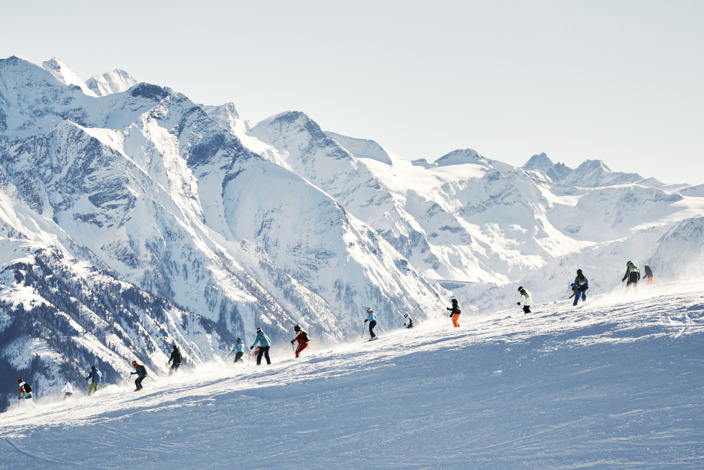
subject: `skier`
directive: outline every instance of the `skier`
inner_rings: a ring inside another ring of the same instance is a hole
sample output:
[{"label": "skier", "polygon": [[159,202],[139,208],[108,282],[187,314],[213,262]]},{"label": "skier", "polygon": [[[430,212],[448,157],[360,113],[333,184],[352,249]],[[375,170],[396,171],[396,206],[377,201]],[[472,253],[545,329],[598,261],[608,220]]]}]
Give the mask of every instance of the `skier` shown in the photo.
[{"label": "skier", "polygon": [[91,382],[88,393],[89,397],[99,389],[102,378],[102,374],[96,366],[92,366],[89,375],[85,379],[86,381],[91,380]]},{"label": "skier", "polygon": [[[523,308],[524,314],[526,314],[531,313],[530,306],[532,302],[531,301],[531,297],[530,293],[523,287],[522,286],[518,287],[518,289],[519,294],[520,293],[523,303]],[[517,302],[517,305],[521,305],[521,302]]]},{"label": "skier", "polygon": [[146,368],[142,365],[138,364],[136,360],[132,362],[132,366],[135,368],[135,372],[131,372],[130,375],[137,375],[137,379],[135,380],[135,384],[136,388],[135,391],[140,391],[143,389],[142,384],[143,379],[146,378],[147,374]]},{"label": "skier", "polygon": [[20,378],[19,380],[18,378],[19,391],[20,395],[19,395],[18,399],[23,399],[28,400],[33,398],[31,386]]},{"label": "skier", "polygon": [[369,341],[373,341],[373,340],[377,339],[377,337],[373,330],[377,324],[376,317],[372,308],[370,307],[366,309],[367,315],[367,319],[364,320],[364,324],[365,323],[369,322],[369,332],[371,337]]},{"label": "skier", "polygon": [[257,328],[257,334],[254,342],[250,348],[251,351],[258,343],[259,347],[259,352],[257,356],[257,365],[261,365],[262,356],[266,357],[267,364],[270,365],[271,361],[269,356],[269,352],[271,341],[265,333],[260,329],[262,328]]},{"label": "skier", "polygon": [[622,283],[628,279],[625,292],[627,292],[632,284],[637,293],[637,283],[640,278],[640,274],[639,270],[635,264],[628,260],[627,265],[627,269],[625,274],[622,279]]},{"label": "skier", "polygon": [[575,298],[573,302],[573,306],[576,306],[581,295],[583,303],[586,299],[586,291],[589,287],[587,278],[583,274],[581,269],[577,269],[577,276],[571,286],[574,292]]},{"label": "skier", "polygon": [[654,280],[653,273],[649,265],[647,263],[644,267],[645,272],[645,276],[647,279],[647,285],[652,285]]},{"label": "skier", "polygon": [[455,297],[451,300],[452,304],[452,307],[448,307],[447,310],[451,311],[450,316],[452,318],[452,322],[455,328],[460,326],[458,320],[461,314],[461,312],[458,301]]},{"label": "skier", "polygon": [[295,351],[295,356],[296,358],[300,357],[301,351],[305,349],[308,345],[309,338],[306,332],[301,329],[299,325],[294,325],[294,331],[297,332],[297,336],[291,341],[292,346],[297,340],[298,346]]},{"label": "skier", "polygon": [[182,356],[180,351],[176,344],[174,344],[172,352],[168,363],[171,363],[171,367],[169,373],[169,375],[177,371],[181,364],[182,360]]},{"label": "skier", "polygon": [[408,313],[404,313],[406,314],[403,314],[404,320],[404,326],[408,329],[413,328],[413,323],[412,319]]},{"label": "skier", "polygon": [[68,380],[66,380],[64,386],[61,390],[61,392],[64,392],[64,400],[72,396],[73,392],[73,388],[71,384]]},{"label": "skier", "polygon": [[245,347],[243,342],[241,338],[238,337],[232,351],[236,353],[235,356],[233,363],[241,362],[244,363],[242,359],[243,354],[244,356]]}]

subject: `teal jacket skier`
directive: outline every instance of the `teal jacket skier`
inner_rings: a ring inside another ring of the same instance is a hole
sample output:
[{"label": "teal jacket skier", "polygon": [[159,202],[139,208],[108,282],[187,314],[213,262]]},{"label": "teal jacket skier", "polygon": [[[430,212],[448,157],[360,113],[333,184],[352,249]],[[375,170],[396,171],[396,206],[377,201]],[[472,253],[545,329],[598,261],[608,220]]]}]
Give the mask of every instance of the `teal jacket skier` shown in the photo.
[{"label": "teal jacket skier", "polygon": [[261,365],[262,356],[266,357],[267,364],[272,364],[269,355],[269,349],[271,345],[271,341],[265,333],[260,329],[262,328],[257,328],[257,334],[254,342],[250,348],[251,351],[256,345],[259,345],[259,352],[257,356],[257,365]]},{"label": "teal jacket skier", "polygon": [[371,337],[370,340],[371,341],[376,339],[376,335],[373,330],[377,323],[375,314],[372,308],[371,307],[366,309],[367,315],[367,319],[364,320],[365,323],[369,322],[369,332]]}]

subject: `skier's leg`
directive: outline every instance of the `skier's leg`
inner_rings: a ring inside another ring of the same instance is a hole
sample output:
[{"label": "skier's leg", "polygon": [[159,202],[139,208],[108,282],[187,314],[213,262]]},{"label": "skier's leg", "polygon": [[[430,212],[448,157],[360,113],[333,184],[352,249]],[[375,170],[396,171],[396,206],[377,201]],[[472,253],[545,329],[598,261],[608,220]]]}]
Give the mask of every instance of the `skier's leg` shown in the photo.
[{"label": "skier's leg", "polygon": [[456,327],[460,327],[459,322],[458,320],[460,316],[460,313],[457,313],[452,316],[452,322],[455,328]]},{"label": "skier's leg", "polygon": [[523,308],[524,314],[526,314],[531,313],[530,308],[530,306],[526,305],[524,305]]},{"label": "skier's leg", "polygon": [[257,365],[260,365],[261,363],[262,357],[264,353],[264,347],[260,347],[258,352],[257,355]]},{"label": "skier's leg", "polygon": [[371,338],[375,338],[376,336],[373,330],[375,327],[377,322],[374,320],[369,323],[369,330]]},{"label": "skier's leg", "polygon": [[264,356],[266,360],[268,365],[272,364],[269,356],[269,346],[267,346],[263,348]]},{"label": "skier's leg", "polygon": [[301,351],[305,349],[308,345],[307,343],[299,343],[298,347],[296,350],[296,357],[300,357],[300,355]]}]

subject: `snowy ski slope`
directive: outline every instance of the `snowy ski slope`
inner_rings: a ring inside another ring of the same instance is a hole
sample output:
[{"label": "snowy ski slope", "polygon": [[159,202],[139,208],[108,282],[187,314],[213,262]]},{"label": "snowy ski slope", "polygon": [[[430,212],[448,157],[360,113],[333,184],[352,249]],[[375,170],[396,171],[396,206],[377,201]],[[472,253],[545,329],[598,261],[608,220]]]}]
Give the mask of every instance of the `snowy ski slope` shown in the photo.
[{"label": "snowy ski slope", "polygon": [[593,292],[587,303],[574,309],[569,301],[534,306],[535,314],[523,315],[520,308],[462,317],[460,329],[451,328],[448,320],[424,322],[410,331],[380,324],[380,340],[351,342],[328,347],[313,341],[307,355],[296,361],[288,344],[275,344],[272,366],[231,366],[230,361],[211,364],[173,376],[146,379],[144,393],[134,393],[132,384],[110,386],[91,397],[80,396],[63,402],[58,391],[38,390],[37,407],[14,405],[0,416],[0,468],[170,468],[306,468],[704,468],[704,293],[696,283],[641,288],[637,296]]}]

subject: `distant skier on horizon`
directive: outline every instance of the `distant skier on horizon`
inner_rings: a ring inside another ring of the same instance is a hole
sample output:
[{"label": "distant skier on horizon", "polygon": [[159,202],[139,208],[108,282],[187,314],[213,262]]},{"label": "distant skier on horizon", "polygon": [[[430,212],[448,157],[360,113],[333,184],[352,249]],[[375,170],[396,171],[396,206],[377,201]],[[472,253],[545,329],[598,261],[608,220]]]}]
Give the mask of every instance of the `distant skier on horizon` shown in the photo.
[{"label": "distant skier on horizon", "polygon": [[627,269],[625,274],[622,279],[622,282],[626,281],[627,278],[628,280],[625,291],[627,293],[632,284],[636,293],[637,291],[637,283],[640,278],[640,273],[638,267],[631,261],[627,261]]},{"label": "distant skier on horizon", "polygon": [[369,341],[373,341],[373,340],[377,339],[377,337],[373,330],[375,327],[377,323],[375,314],[372,308],[370,307],[366,309],[367,315],[367,319],[364,320],[364,323],[369,323],[369,332],[371,337]]},{"label": "distant skier on horizon", "polygon": [[577,269],[577,275],[574,282],[571,285],[574,292],[574,297],[573,306],[576,306],[581,295],[581,297],[583,302],[586,301],[586,291],[589,287],[587,278],[583,274],[582,269]]},{"label": "distant skier on horizon", "polygon": [[300,357],[300,353],[308,346],[309,339],[307,333],[298,325],[294,325],[294,331],[298,334],[291,342],[292,346],[294,342],[298,342],[298,346],[295,350],[295,357],[298,358]]},{"label": "distant skier on horizon", "polygon": [[452,302],[452,306],[447,308],[447,310],[451,311],[450,316],[452,318],[452,322],[455,328],[460,326],[458,320],[461,314],[461,312],[459,304],[457,299],[455,298],[454,298],[450,301]]},{"label": "distant skier on horizon", "polygon": [[269,366],[271,362],[269,355],[269,350],[271,345],[271,341],[261,328],[257,328],[257,334],[254,342],[250,348],[251,351],[258,343],[259,347],[259,351],[257,355],[257,365],[261,365],[262,356],[264,356]]},{"label": "distant skier on horizon", "polygon": [[[520,293],[523,305],[523,310],[524,314],[531,313],[530,307],[531,303],[531,296],[529,292],[522,286],[518,287],[518,292]],[[516,305],[521,305],[520,300]]]},{"label": "distant skier on horizon", "polygon": [[644,266],[645,276],[647,279],[647,285],[652,285],[654,281],[654,277],[653,272],[649,265],[645,264]]}]

